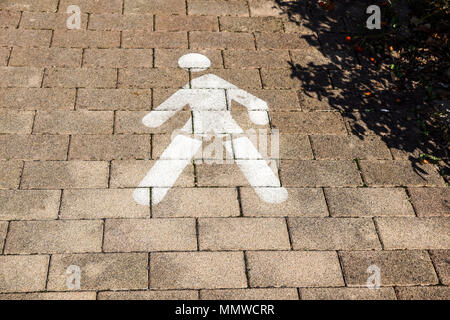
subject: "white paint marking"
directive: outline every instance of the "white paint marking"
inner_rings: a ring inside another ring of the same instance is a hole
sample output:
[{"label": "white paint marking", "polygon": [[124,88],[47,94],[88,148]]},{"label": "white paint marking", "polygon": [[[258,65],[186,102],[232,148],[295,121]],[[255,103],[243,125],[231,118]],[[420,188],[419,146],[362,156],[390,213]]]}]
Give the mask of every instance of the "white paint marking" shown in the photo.
[{"label": "white paint marking", "polygon": [[[236,101],[247,108],[251,121],[258,125],[266,125],[269,121],[267,103],[213,74],[207,74],[193,80],[143,118],[143,124],[149,127],[157,127],[163,124],[186,105],[190,106],[193,115],[174,138],[170,144],[139,185],[134,194],[134,198],[140,205],[150,205],[150,189],[152,186],[152,204],[156,205],[163,200],[169,190],[202,146],[202,140],[208,139],[212,136],[243,134],[242,128],[236,123],[227,107],[231,105],[231,101]],[[277,173],[277,168],[271,169],[248,137],[239,137],[222,142],[228,154],[235,155],[235,161],[255,191],[263,201],[270,203],[279,203],[285,201],[288,196],[287,190],[281,186]],[[179,58],[179,66],[184,69],[195,71],[206,70],[210,65],[210,60],[206,57],[199,54],[189,54]],[[194,139],[185,135],[194,133]]]}]

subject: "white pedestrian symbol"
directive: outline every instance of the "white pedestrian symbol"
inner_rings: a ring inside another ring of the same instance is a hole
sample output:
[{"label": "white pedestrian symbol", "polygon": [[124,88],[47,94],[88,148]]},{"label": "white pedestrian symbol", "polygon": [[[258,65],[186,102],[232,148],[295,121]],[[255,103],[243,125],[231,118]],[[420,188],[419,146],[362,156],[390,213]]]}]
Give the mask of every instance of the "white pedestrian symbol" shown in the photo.
[{"label": "white pedestrian symbol", "polygon": [[[148,188],[152,188],[152,204],[155,205],[162,201],[183,171],[191,162],[193,158],[202,145],[202,138],[217,136],[232,135],[232,140],[225,140],[223,144],[227,152],[235,155],[235,161],[255,191],[263,201],[270,203],[280,203],[286,200],[288,196],[287,190],[282,187],[278,178],[247,136],[241,136],[245,133],[232,117],[228,107],[233,99],[247,108],[250,120],[257,125],[268,125],[268,107],[266,102],[256,97],[213,74],[207,74],[192,80],[143,118],[143,124],[152,128],[159,127],[185,106],[189,105],[192,111],[192,116],[174,138],[150,170],[134,192],[134,200],[141,205],[150,205],[150,192]],[[178,63],[181,68],[195,72],[206,70],[210,67],[211,62],[207,57],[200,54],[193,53],[182,56]]]}]

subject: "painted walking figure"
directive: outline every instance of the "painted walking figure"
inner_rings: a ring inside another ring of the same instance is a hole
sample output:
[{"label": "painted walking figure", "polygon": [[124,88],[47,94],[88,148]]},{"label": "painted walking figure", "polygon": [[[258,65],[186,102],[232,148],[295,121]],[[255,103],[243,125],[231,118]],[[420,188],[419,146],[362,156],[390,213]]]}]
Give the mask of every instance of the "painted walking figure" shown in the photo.
[{"label": "painted walking figure", "polygon": [[[152,187],[152,204],[155,205],[161,202],[180,175],[201,147],[203,138],[214,136],[232,135],[232,140],[225,140],[223,144],[227,152],[235,155],[235,161],[255,191],[262,200],[269,203],[280,203],[286,200],[288,196],[287,190],[281,186],[279,178],[275,174],[247,136],[243,136],[244,131],[233,119],[228,107],[233,99],[247,108],[250,120],[257,125],[264,125],[268,123],[268,107],[266,102],[256,97],[213,74],[207,74],[194,79],[178,91],[143,118],[143,124],[152,128],[158,127],[162,125],[177,112],[187,105],[191,108],[193,117],[179,130],[161,156],[144,178],[134,193],[134,200],[141,205],[150,205],[150,193],[148,188]],[[203,55],[194,53],[182,56],[178,63],[181,68],[195,72],[206,70],[210,67],[210,60]]]}]

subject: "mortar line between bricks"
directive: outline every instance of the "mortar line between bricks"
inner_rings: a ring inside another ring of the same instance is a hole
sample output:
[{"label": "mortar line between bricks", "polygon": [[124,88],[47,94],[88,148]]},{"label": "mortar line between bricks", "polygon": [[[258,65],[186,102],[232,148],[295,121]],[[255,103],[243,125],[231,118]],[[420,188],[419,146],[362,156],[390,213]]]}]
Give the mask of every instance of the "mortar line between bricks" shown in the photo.
[{"label": "mortar line between bricks", "polygon": [[307,135],[310,147],[312,152],[313,158],[313,160],[317,160],[317,158],[314,146],[313,147],[313,143],[311,135]]},{"label": "mortar line between bricks", "polygon": [[437,268],[432,258],[431,252],[430,251],[432,250],[426,250],[432,265],[435,272],[437,278],[440,285],[444,285],[443,281],[442,281],[440,273],[439,273]]},{"label": "mortar line between bricks", "polygon": [[412,200],[412,197],[408,189],[408,187],[404,186],[406,187],[403,187],[408,198],[408,201],[411,205],[413,209],[414,213],[416,217],[419,217],[418,213]]},{"label": "mortar line between bricks", "polygon": [[54,31],[52,28],[51,33],[49,47],[50,48],[52,48],[54,36]]},{"label": "mortar line between bricks", "polygon": [[298,297],[298,300],[302,300],[301,293],[301,291],[299,287],[297,288],[296,289]]},{"label": "mortar line between bricks", "polygon": [[9,233],[10,227],[10,223],[12,222],[8,221],[7,220],[7,225],[5,237],[3,241],[3,245],[1,253],[3,255],[5,255],[6,243],[7,238]]},{"label": "mortar line between bricks", "polygon": [[12,55],[13,47],[10,47],[9,49],[9,53],[7,59],[6,66],[9,66],[10,60]]},{"label": "mortar line between bricks", "polygon": [[[343,264],[341,259],[340,252],[338,249],[337,251],[335,251],[337,256],[341,272],[342,277],[344,282],[345,287],[348,287],[348,285],[345,275]],[[352,250],[351,252],[353,252]]]},{"label": "mortar line between bricks", "polygon": [[325,187],[320,187],[321,191],[322,189],[322,194],[324,198],[326,206],[327,206],[328,217],[332,217],[330,208],[328,200],[325,193]]},{"label": "mortar line between bricks", "polygon": [[71,144],[72,135],[69,135],[68,137],[69,141],[68,139],[68,144],[66,156],[66,160],[60,160],[63,161],[69,161],[70,148]]},{"label": "mortar line between bricks", "polygon": [[186,15],[189,15],[188,4],[188,0],[185,0],[185,11]]},{"label": "mortar line between bricks", "polygon": [[195,225],[196,239],[197,247],[197,251],[200,251],[200,247],[199,234],[199,219],[197,218],[195,218]]},{"label": "mortar line between bricks", "polygon": [[64,190],[62,189],[60,189],[60,193],[59,202],[58,211],[56,220],[61,220],[61,212],[62,208],[63,196]]},{"label": "mortar line between bricks", "polygon": [[243,252],[244,266],[246,278],[247,288],[251,288],[250,285],[249,270],[248,265],[247,252],[245,249]]},{"label": "mortar line between bricks", "polygon": [[152,196],[153,190],[153,188],[149,188],[149,213],[151,220],[153,217],[153,204],[152,200],[153,194]]},{"label": "mortar line between bricks", "polygon": [[241,196],[240,187],[238,187],[240,186],[236,187],[237,194],[237,198],[239,209],[239,217],[244,217],[242,204],[242,200]]},{"label": "mortar line between bricks", "polygon": [[123,46],[123,31],[121,30],[119,34],[119,48],[122,48]]},{"label": "mortar line between bricks", "polygon": [[218,30],[220,32],[222,32],[222,28],[220,20],[220,18],[221,17],[217,16]]},{"label": "mortar line between bricks", "polygon": [[152,17],[153,21],[152,22],[152,31],[155,32],[156,30],[156,14],[153,14]]},{"label": "mortar line between bricks", "polygon": [[191,48],[191,46],[190,41],[191,43],[190,37],[190,33],[191,32],[187,31],[187,49],[190,50]]},{"label": "mortar line between bricks", "polygon": [[121,15],[124,15],[125,5],[125,0],[122,0],[122,1]]},{"label": "mortar line between bricks", "polygon": [[37,110],[35,110],[33,116],[32,125],[30,135],[33,135],[35,128],[36,118],[37,114]]},{"label": "mortar line between bricks", "polygon": [[104,247],[105,237],[105,230],[106,218],[101,219],[102,221],[102,240],[101,249],[101,253],[105,253]]},{"label": "mortar line between bricks", "polygon": [[23,11],[20,11],[19,20],[17,24],[16,29],[19,29],[22,19],[23,15]]},{"label": "mortar line between bricks", "polygon": [[45,284],[45,287],[44,288],[46,292],[48,289],[48,284],[49,280],[50,270],[52,259],[52,254],[49,255],[49,256],[47,272]]},{"label": "mortar line between bricks", "polygon": [[86,27],[86,31],[90,30],[89,29],[90,17],[91,13],[87,13],[87,18]]},{"label": "mortar line between bricks", "polygon": [[18,191],[19,190],[21,190],[22,186],[23,175],[24,173],[25,161],[22,161],[22,165],[21,172],[19,179]]},{"label": "mortar line between bricks", "polygon": [[[147,277],[148,277],[147,281],[148,287],[147,285],[148,290],[151,290],[151,263],[150,265],[151,254],[149,251],[147,254]],[[127,291],[129,291],[128,289]]]},{"label": "mortar line between bricks", "polygon": [[112,161],[113,160],[109,161],[108,166],[108,176],[107,189],[110,189],[111,173]]},{"label": "mortar line between bricks", "polygon": [[75,95],[74,100],[73,111],[74,111],[78,110],[76,108],[78,96],[79,90],[79,88],[75,88]]},{"label": "mortar line between bricks", "polygon": [[248,14],[249,17],[251,17],[251,13],[249,1],[247,0],[245,2],[247,6]]},{"label": "mortar line between bricks", "polygon": [[[156,49],[154,48],[152,48],[152,68],[155,68],[155,61]],[[153,88],[151,88],[152,92],[152,96],[153,94]],[[152,106],[151,106],[153,110],[153,100],[152,102]]]},{"label": "mortar line between bricks", "polygon": [[47,67],[46,69],[44,66],[42,73],[42,77],[40,85],[41,90],[43,88],[44,80]]},{"label": "mortar line between bricks", "polygon": [[61,4],[61,0],[59,0],[57,1],[56,12],[59,12],[60,4]]},{"label": "mortar line between bricks", "polygon": [[376,220],[376,217],[372,217],[371,219],[372,219],[376,232],[377,236],[381,246],[382,250],[385,250],[385,247],[383,242],[381,236],[379,229],[379,227]]},{"label": "mortar line between bricks", "polygon": [[293,242],[292,237],[290,232],[289,221],[288,217],[285,217],[285,221],[288,235],[289,242],[290,244],[291,250],[294,250],[293,246]]}]

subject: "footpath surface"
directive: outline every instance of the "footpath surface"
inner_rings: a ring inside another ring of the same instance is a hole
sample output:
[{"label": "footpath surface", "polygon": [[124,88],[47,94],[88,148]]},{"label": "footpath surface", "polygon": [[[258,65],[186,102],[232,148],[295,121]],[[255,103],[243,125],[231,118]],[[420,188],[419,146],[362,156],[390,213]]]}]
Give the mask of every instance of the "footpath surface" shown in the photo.
[{"label": "footpath surface", "polygon": [[[259,0],[39,0],[0,0],[0,227],[0,299],[405,299],[450,298],[450,192],[433,164],[411,162],[409,153],[386,144],[382,136],[371,131],[358,112],[347,118],[319,94],[322,89],[339,95],[332,65],[320,52],[328,35],[292,22],[273,1]],[[134,190],[170,142],[172,131],[182,127],[192,114],[187,106],[159,128],[144,127],[142,117],[200,74],[178,68],[178,58],[189,52],[201,53],[211,60],[210,72],[268,102],[270,123],[265,126],[254,125],[243,106],[233,102],[228,106],[235,120],[244,129],[276,129],[280,131],[279,158],[267,160],[289,194],[287,201],[275,205],[263,202],[235,164],[208,164],[195,157],[160,204],[141,206],[132,199]],[[293,75],[293,65],[306,66],[310,63],[328,65],[313,71],[322,78],[318,91],[302,91],[306,80]],[[72,4],[81,8],[81,30],[67,30],[67,9]],[[80,268],[81,289],[73,291],[67,284],[69,266]],[[379,269],[380,289],[368,289],[367,280]],[[365,128],[363,136],[353,134],[355,128]]]}]

